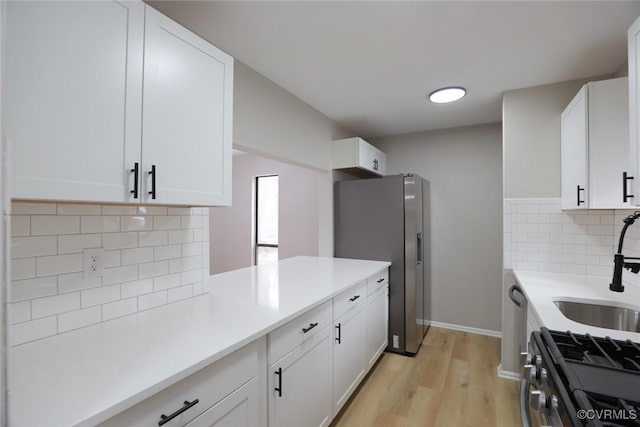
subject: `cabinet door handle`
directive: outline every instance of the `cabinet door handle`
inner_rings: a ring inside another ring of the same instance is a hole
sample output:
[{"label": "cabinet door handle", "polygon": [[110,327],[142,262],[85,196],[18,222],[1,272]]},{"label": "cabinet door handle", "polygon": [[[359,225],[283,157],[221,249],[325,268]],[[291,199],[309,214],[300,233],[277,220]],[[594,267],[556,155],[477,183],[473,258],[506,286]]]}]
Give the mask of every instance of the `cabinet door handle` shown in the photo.
[{"label": "cabinet door handle", "polygon": [[580,192],[586,190],[583,188],[579,186],[581,185],[577,185],[577,206],[580,206],[581,203],[585,203],[585,201],[580,199]]},{"label": "cabinet door handle", "polygon": [[275,371],[275,375],[278,375],[278,387],[274,388],[274,390],[278,392],[278,396],[281,397],[282,397],[282,368],[278,368],[278,369],[279,370]]},{"label": "cabinet door handle", "polygon": [[382,278],[380,279],[379,280],[378,278],[377,283],[381,283],[386,279]]},{"label": "cabinet door handle", "polygon": [[129,192],[133,195],[134,200],[138,198],[138,191],[139,171],[139,164],[140,163],[136,162],[134,164],[134,168],[130,170],[134,175],[134,183],[133,188],[134,189]]},{"label": "cabinet door handle", "polygon": [[184,402],[184,406],[168,416],[163,414],[160,416],[160,420],[158,423],[159,427],[163,425],[171,420],[189,409],[199,403],[199,399],[196,399],[190,402],[186,400]]},{"label": "cabinet door handle", "polygon": [[373,161],[373,169],[377,171],[378,169],[378,161],[379,160],[375,159]]},{"label": "cabinet door handle", "polygon": [[635,197],[633,195],[628,193],[627,190],[627,182],[628,180],[632,180],[635,178],[627,175],[627,172],[623,172],[622,176],[623,176],[622,182],[623,186],[623,203],[627,203],[628,199]]},{"label": "cabinet door handle", "polygon": [[359,298],[360,298],[360,295],[356,295],[349,299],[350,302],[353,302]]},{"label": "cabinet door handle", "polygon": [[337,323],[339,324],[334,327],[337,329],[337,337],[335,338],[339,345],[340,343],[341,345],[341,323]]},{"label": "cabinet door handle", "polygon": [[317,326],[318,326],[318,323],[310,323],[308,328],[302,328],[303,333],[305,333],[305,334]]},{"label": "cabinet door handle", "polygon": [[156,199],[156,166],[152,164],[151,171],[149,171],[149,175],[151,176],[151,191],[148,192],[152,199]]}]

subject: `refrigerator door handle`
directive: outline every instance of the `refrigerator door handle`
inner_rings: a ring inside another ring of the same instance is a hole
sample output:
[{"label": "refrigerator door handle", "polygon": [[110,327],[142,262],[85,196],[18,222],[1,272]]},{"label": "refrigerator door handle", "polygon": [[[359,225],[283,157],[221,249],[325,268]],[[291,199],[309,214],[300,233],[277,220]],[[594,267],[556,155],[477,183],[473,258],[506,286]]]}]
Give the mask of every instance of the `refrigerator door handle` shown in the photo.
[{"label": "refrigerator door handle", "polygon": [[420,233],[417,233],[417,249],[416,253],[417,265],[423,264],[422,263],[423,259],[422,258],[422,252],[423,254],[422,247],[422,232],[418,232]]}]

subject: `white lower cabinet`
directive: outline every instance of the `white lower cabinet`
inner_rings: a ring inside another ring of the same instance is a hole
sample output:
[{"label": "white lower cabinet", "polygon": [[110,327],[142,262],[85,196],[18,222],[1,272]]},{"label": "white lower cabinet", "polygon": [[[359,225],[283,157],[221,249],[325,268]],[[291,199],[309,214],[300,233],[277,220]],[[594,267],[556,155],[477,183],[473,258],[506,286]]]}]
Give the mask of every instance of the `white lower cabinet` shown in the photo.
[{"label": "white lower cabinet", "polygon": [[161,425],[165,427],[200,426],[233,426],[260,427],[266,425],[266,409],[264,404],[266,400],[264,370],[266,363],[266,338],[261,338],[130,408],[103,423],[100,427],[141,427]]},{"label": "white lower cabinet", "polygon": [[332,407],[331,403],[332,391],[332,338],[331,327],[325,327],[313,337],[294,349],[281,359],[268,367],[269,381],[268,397],[269,409],[269,425],[283,427],[313,427],[328,426],[332,419]]},{"label": "white lower cabinet", "polygon": [[366,318],[366,329],[365,352],[368,370],[373,366],[388,344],[388,285],[384,285],[369,296],[367,300]]},{"label": "white lower cabinet", "polygon": [[365,375],[365,304],[361,304],[341,316],[335,321],[334,358],[334,414],[338,412],[351,395]]}]

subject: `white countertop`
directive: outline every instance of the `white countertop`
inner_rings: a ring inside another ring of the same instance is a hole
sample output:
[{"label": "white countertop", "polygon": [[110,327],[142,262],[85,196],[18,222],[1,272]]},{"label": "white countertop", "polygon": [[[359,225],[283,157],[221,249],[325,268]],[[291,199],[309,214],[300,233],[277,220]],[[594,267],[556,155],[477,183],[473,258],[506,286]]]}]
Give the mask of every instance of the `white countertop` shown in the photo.
[{"label": "white countertop", "polygon": [[566,318],[553,302],[561,300],[597,304],[602,304],[634,309],[640,311],[640,290],[626,284],[624,293],[611,292],[608,287],[612,277],[537,272],[513,270],[514,275],[526,295],[529,305],[543,325],[550,329],[562,331],[569,331],[582,334],[589,333],[595,336],[608,336],[615,339],[629,339],[635,342],[640,342],[640,333],[612,330],[581,324]]},{"label": "white countertop", "polygon": [[297,257],[282,261],[211,276],[205,283],[206,294],[201,296],[89,327],[14,347],[9,350],[9,425],[19,427],[89,426],[104,421],[284,324],[298,315],[322,303],[362,280],[388,267],[388,262],[309,257]]}]

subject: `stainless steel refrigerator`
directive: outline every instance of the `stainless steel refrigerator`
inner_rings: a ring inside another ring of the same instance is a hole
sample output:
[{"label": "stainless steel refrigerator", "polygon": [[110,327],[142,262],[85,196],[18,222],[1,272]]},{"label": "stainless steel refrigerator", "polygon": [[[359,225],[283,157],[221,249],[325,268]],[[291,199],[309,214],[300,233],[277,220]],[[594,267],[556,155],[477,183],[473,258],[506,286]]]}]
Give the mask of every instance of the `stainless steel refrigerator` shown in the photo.
[{"label": "stainless steel refrigerator", "polygon": [[429,327],[431,318],[430,273],[429,194],[429,182],[414,174],[404,174],[371,179],[363,179],[337,182],[335,188],[334,220],[335,232],[334,241],[335,257],[391,261],[389,280],[390,293],[389,310],[389,344],[386,350],[407,354],[416,354]]}]

